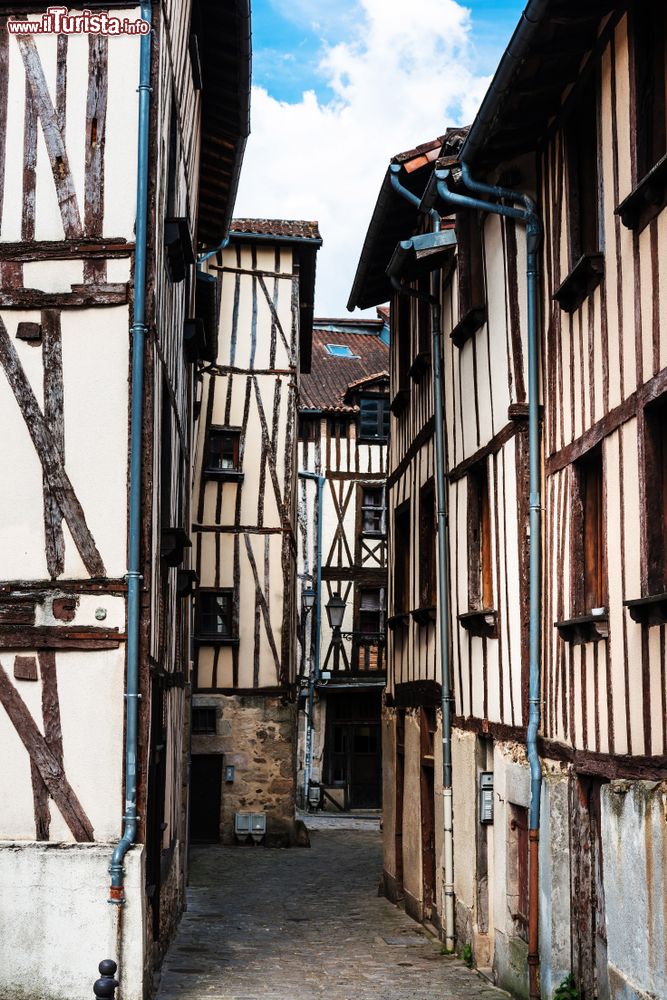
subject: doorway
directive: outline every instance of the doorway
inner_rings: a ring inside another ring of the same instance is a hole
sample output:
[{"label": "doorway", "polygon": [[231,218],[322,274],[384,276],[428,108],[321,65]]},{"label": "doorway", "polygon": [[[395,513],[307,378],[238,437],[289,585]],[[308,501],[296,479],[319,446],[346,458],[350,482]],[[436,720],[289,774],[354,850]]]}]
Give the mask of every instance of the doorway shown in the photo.
[{"label": "doorway", "polygon": [[608,975],[603,861],[602,857],[600,795],[603,782],[593,777],[578,775],[571,785],[572,805],[571,879],[572,883],[573,969],[581,1000],[610,1000]]},{"label": "doorway", "polygon": [[435,759],[434,752],[436,723],[435,718],[435,710],[431,708],[421,708],[420,713],[421,761],[420,773],[421,825],[422,837],[423,919],[437,922],[436,903],[436,888],[435,823],[434,800],[435,795],[434,766]]},{"label": "doorway", "polygon": [[377,809],[381,807],[381,761],[380,692],[364,690],[339,692],[327,691],[326,715],[325,773],[327,777],[327,785],[335,789],[343,789],[344,809]]},{"label": "doorway", "polygon": [[190,841],[196,843],[216,843],[220,841],[222,772],[223,754],[198,754],[191,757],[190,784]]}]

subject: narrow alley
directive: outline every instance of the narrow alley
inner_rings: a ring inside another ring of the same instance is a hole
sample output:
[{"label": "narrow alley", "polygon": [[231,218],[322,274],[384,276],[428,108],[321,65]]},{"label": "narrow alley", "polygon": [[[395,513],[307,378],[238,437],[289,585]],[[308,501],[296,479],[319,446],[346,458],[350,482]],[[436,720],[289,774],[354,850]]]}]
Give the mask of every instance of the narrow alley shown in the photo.
[{"label": "narrow alley", "polygon": [[311,830],[311,849],[273,850],[208,846],[192,849],[188,906],[164,964],[156,1000],[398,1000],[500,1000],[506,996],[456,959],[443,957],[441,943],[428,935],[400,909],[376,894],[382,868],[381,837],[375,830]]}]

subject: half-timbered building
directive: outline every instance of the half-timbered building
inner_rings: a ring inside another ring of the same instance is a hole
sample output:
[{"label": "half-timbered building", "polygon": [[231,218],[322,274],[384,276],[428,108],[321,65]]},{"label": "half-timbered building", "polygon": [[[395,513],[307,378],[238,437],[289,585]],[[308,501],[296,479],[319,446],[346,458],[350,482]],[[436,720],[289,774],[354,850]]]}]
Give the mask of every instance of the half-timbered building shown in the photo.
[{"label": "half-timbered building", "polygon": [[186,688],[190,680],[188,540],[194,364],[206,349],[202,338],[190,338],[192,325],[212,333],[194,266],[194,245],[219,245],[229,223],[248,124],[250,39],[248,2],[89,4],[88,16],[114,23],[108,34],[86,21],[50,24],[43,3],[4,3],[0,31],[0,415],[3,476],[0,488],[0,745],[2,752],[0,839],[0,995],[88,998],[99,960],[115,958],[126,1000],[149,996],[151,977],[183,905],[186,846]]},{"label": "half-timbered building", "polygon": [[[581,7],[550,0],[530,3],[469,133],[396,158],[380,191],[349,305],[370,306],[391,295],[386,268],[408,288],[433,292],[442,310],[449,649],[446,684],[454,698],[451,752],[457,943],[470,945],[477,965],[492,968],[497,981],[519,994],[550,998],[570,972],[581,997],[623,998],[667,995],[665,956],[665,701],[664,411],[665,372],[663,291],[667,29],[661,4],[595,2]],[[419,918],[441,918],[446,908],[440,757],[442,691],[437,628],[419,624],[424,548],[421,511],[432,525],[432,510],[420,495],[434,465],[427,449],[435,410],[417,366],[422,347],[419,299],[392,296],[391,427],[389,473],[389,647],[385,729],[385,887]],[[540,491],[530,496],[527,425],[529,334],[526,228],[498,211],[520,203],[521,194],[533,198],[544,235],[538,253],[537,315],[540,364]],[[527,757],[530,661],[530,507],[543,510],[538,616],[539,736],[541,807],[535,829],[530,811],[534,793]],[[419,252],[394,254],[398,242],[432,229],[431,208],[441,213],[443,230],[453,223],[456,243],[430,283],[419,272]],[[529,955],[530,910],[539,921],[539,943]],[[512,198],[474,184],[512,186]],[[402,199],[391,174],[417,201]],[[436,632],[428,660],[428,629]],[[539,858],[529,864],[531,841]]]},{"label": "half-timbered building", "polygon": [[[381,801],[381,750],[380,727],[381,696],[385,681],[386,548],[387,544],[385,483],[389,416],[388,328],[383,317],[369,320],[315,320],[311,370],[301,381],[299,420],[298,544],[300,605],[298,627],[301,704],[298,759],[298,784],[302,804],[312,789],[311,800],[326,809],[380,808]],[[337,595],[345,606],[340,627],[333,629],[325,605]],[[312,594],[312,607],[303,595]]]},{"label": "half-timbered building", "polygon": [[[229,243],[208,266],[219,290],[221,305],[217,347],[205,371],[197,402],[199,413],[193,510],[193,560],[198,579],[194,633],[196,668],[194,684],[191,799],[193,839],[231,843],[254,836],[271,846],[293,844],[295,835],[297,516],[297,428],[300,375],[310,368],[316,254],[321,242],[316,223],[278,220],[234,220]],[[247,824],[260,823],[252,832]]]}]

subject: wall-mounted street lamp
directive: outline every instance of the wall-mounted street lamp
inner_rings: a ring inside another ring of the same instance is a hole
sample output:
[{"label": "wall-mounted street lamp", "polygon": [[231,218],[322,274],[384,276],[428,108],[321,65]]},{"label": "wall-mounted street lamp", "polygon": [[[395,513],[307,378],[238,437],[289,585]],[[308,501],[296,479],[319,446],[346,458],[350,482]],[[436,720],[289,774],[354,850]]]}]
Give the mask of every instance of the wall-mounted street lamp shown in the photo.
[{"label": "wall-mounted street lamp", "polygon": [[346,605],[346,603],[338,592],[331,597],[327,603],[326,608],[329,624],[333,632],[332,641],[338,644],[341,640],[341,628],[343,621]]},{"label": "wall-mounted street lamp", "polygon": [[316,593],[312,587],[303,588],[302,595],[302,603],[304,615],[308,615],[313,608],[315,603]]}]

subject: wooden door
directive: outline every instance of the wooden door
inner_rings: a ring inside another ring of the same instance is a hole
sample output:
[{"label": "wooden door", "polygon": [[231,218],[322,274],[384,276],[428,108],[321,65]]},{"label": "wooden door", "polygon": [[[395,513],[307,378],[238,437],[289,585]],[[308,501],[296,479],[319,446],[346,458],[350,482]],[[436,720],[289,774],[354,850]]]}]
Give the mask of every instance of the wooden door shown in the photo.
[{"label": "wooden door", "polygon": [[221,754],[205,754],[203,755],[194,755],[191,760],[190,779],[190,840],[196,843],[217,843],[220,839],[221,792],[222,784],[222,765],[223,759]]},{"label": "wooden door", "polygon": [[581,1000],[609,1000],[606,929],[600,819],[600,796],[601,782],[597,779],[579,775],[572,785],[571,857],[573,950],[573,969]]},{"label": "wooden door", "polygon": [[421,709],[421,780],[420,785],[422,844],[423,906],[423,919],[434,920],[436,916],[436,892],[435,888],[436,876],[435,843],[434,784],[434,748],[435,714],[433,709]]},{"label": "wooden door", "polygon": [[349,753],[349,792],[351,808],[367,808],[376,809],[381,806],[381,736],[379,723],[367,723],[351,725],[348,739]]}]

